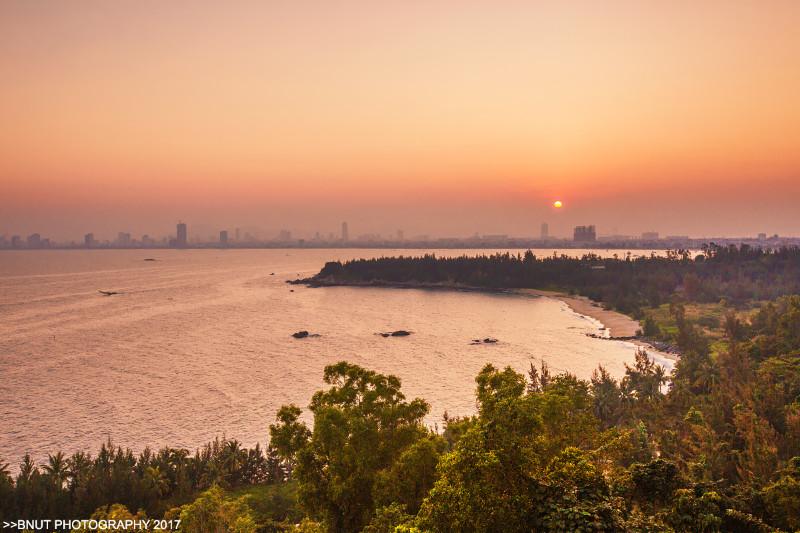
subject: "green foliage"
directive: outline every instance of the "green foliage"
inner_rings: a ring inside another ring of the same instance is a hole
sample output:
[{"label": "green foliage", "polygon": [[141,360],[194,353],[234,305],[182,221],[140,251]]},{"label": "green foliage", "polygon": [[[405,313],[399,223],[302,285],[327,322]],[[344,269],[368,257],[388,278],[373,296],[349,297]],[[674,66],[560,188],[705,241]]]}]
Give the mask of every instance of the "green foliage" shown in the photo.
[{"label": "green foliage", "polygon": [[701,533],[721,531],[724,513],[722,498],[716,491],[703,492],[696,489],[677,489],[675,496],[675,500],[672,508],[668,514],[666,520],[677,531],[688,531]]},{"label": "green foliage", "polygon": [[213,486],[191,503],[183,506],[180,510],[180,529],[182,533],[215,533],[223,531],[231,533],[253,533],[257,531],[256,523],[248,506],[243,499],[232,499],[226,498],[222,490],[217,486]]},{"label": "green foliage", "polygon": [[657,338],[661,337],[662,333],[661,329],[657,322],[651,316],[647,316],[642,324],[642,336],[649,338]]},{"label": "green foliage", "polygon": [[800,457],[794,457],[783,471],[778,480],[763,489],[763,497],[766,507],[777,526],[792,531],[800,530]]},{"label": "green foliage", "polygon": [[[393,376],[386,376],[343,362],[325,367],[324,380],[331,388],[316,393],[312,398],[310,409],[314,416],[314,429],[310,434],[298,425],[299,411],[290,407],[279,410],[279,423],[270,427],[272,435],[281,439],[276,447],[296,462],[294,475],[298,482],[300,502],[312,516],[319,517],[329,531],[338,532],[358,531],[373,519],[377,496],[387,495],[386,480],[396,479],[404,481],[397,489],[397,495],[415,506],[428,487],[423,484],[427,478],[432,483],[433,473],[430,469],[431,451],[422,445],[403,456],[418,441],[426,437],[428,433],[420,423],[428,411],[428,404],[418,399],[407,402],[400,390],[400,380]],[[414,473],[423,474],[423,478],[415,481],[407,478]]]},{"label": "green foliage", "polygon": [[376,509],[376,515],[372,520],[362,531],[362,533],[394,533],[399,528],[406,528],[413,527],[414,516],[407,513],[404,505],[400,503],[391,503],[393,504]]},{"label": "green foliage", "polygon": [[641,505],[653,505],[659,508],[668,502],[679,485],[678,470],[674,463],[661,459],[657,459],[645,464],[637,463],[630,467],[631,479],[634,485],[634,496]]},{"label": "green foliage", "polygon": [[[147,520],[147,515],[141,511],[134,515],[124,506],[119,504],[114,504],[99,508],[88,518],[91,520],[113,520],[117,521],[138,520]],[[103,530],[83,528],[72,529],[71,533],[99,533],[108,530]],[[139,531],[156,531],[152,528],[147,530],[136,530]]]}]

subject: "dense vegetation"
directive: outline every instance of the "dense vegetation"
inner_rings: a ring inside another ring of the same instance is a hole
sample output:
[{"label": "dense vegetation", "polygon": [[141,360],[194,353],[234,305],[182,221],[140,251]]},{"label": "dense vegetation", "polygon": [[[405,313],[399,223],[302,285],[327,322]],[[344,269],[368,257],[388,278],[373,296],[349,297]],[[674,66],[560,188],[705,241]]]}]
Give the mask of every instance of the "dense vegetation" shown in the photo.
[{"label": "dense vegetation", "polygon": [[634,316],[641,316],[641,308],[657,306],[669,302],[676,292],[682,293],[685,300],[693,302],[717,302],[723,298],[735,305],[754,300],[770,300],[782,295],[800,293],[800,247],[766,250],[745,245],[722,247],[711,244],[696,256],[685,250],[671,251],[665,256],[606,258],[591,254],[578,258],[563,256],[536,257],[530,250],[523,255],[502,254],[443,258],[427,255],[416,257],[388,257],[327,263],[319,274],[307,281],[313,284],[344,284],[353,283],[392,284],[453,285],[487,288],[531,288],[565,290],[578,293]]},{"label": "dense vegetation", "polygon": [[[444,419],[440,428],[422,424],[429,408],[425,400],[404,398],[399,380],[342,361],[324,369],[325,388],[313,395],[306,416],[297,405],[282,406],[269,430],[269,448],[244,449],[237,441],[215,441],[192,455],[186,450],[145,451],[138,455],[106,443],[97,456],[53,454],[44,465],[36,465],[26,456],[15,476],[0,467],[0,518],[87,517],[180,517],[182,532],[262,531],[346,532],[707,531],[759,532],[800,530],[800,296],[782,296],[758,303],[733,300],[732,286],[757,299],[789,290],[797,256],[794,250],[771,253],[725,249],[712,251],[701,261],[678,255],[656,260],[638,271],[656,273],[659,265],[670,265],[685,274],[678,291],[653,305],[638,303],[645,333],[680,346],[681,356],[670,376],[640,351],[619,381],[600,366],[588,381],[550,371],[545,362],[531,366],[526,375],[487,364],[476,377],[476,416]],[[499,255],[488,262],[525,264],[526,259]],[[777,280],[772,288],[757,274],[759,264]],[[686,275],[697,276],[696,290],[685,290]],[[709,294],[718,294],[724,301],[711,301]],[[709,266],[718,260],[728,266]]]}]

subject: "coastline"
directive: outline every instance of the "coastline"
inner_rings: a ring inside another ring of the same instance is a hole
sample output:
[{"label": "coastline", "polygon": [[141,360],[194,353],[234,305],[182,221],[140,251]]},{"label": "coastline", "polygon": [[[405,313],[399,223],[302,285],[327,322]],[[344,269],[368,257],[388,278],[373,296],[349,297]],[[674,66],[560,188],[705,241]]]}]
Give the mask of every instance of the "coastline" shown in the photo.
[{"label": "coastline", "polygon": [[611,338],[626,337],[624,338],[635,337],[640,329],[640,324],[632,318],[619,312],[603,308],[600,304],[584,296],[570,295],[562,292],[534,289],[515,289],[517,293],[530,296],[548,297],[559,300],[565,303],[576,313],[596,320],[609,330]]},{"label": "coastline", "polygon": [[610,334],[609,340],[622,340],[656,353],[667,359],[674,362],[678,360],[679,355],[668,348],[660,348],[653,343],[639,337],[637,333],[641,329],[638,321],[620,312],[603,308],[600,304],[586,297],[554,291],[534,289],[516,289],[515,292],[523,295],[541,297],[548,297],[562,301],[576,313],[590,318],[602,324]]},{"label": "coastline", "polygon": [[637,332],[641,329],[638,321],[620,312],[603,308],[602,305],[584,296],[572,295],[562,292],[541,289],[499,288],[478,287],[448,283],[424,283],[414,282],[410,283],[373,281],[367,282],[338,282],[311,278],[298,280],[286,280],[291,284],[302,284],[312,287],[346,286],[386,288],[440,290],[452,290],[461,291],[516,294],[531,297],[545,297],[555,299],[564,303],[575,313],[597,321],[605,328],[609,335],[606,339],[626,341],[638,346],[657,353],[672,361],[677,361],[679,355],[668,350],[659,348],[652,343],[638,337]]}]

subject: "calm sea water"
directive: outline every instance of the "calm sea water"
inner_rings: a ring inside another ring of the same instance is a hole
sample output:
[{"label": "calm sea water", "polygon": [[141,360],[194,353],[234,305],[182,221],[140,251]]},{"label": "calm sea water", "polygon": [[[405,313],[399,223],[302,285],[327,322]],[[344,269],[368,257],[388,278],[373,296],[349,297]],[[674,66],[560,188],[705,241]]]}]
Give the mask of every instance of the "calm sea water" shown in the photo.
[{"label": "calm sea water", "polygon": [[[286,285],[285,280],[316,273],[326,260],[414,253],[408,250],[292,250],[161,250],[25,251],[0,253],[0,461],[16,464],[27,451],[40,461],[49,452],[95,451],[106,438],[135,450],[166,445],[194,448],[218,436],[236,438],[248,445],[265,442],[277,408],[286,402],[306,406],[313,392],[321,387],[323,366],[342,359],[400,377],[407,397],[423,397],[433,406],[427,423],[439,422],[443,413],[466,414],[474,413],[474,377],[486,362],[526,371],[531,361],[546,360],[552,368],[587,377],[599,363],[619,377],[636,350],[631,343],[593,339],[585,335],[598,331],[599,323],[573,313],[566,305],[553,299],[463,292],[359,288],[310,288]],[[375,333],[394,329],[410,329],[414,334],[404,338],[383,338]],[[303,328],[321,336],[297,341],[290,334]],[[471,338],[499,338],[497,345],[470,345]],[[444,250],[438,255],[485,252]],[[97,289],[120,291],[118,295],[102,296]]]}]

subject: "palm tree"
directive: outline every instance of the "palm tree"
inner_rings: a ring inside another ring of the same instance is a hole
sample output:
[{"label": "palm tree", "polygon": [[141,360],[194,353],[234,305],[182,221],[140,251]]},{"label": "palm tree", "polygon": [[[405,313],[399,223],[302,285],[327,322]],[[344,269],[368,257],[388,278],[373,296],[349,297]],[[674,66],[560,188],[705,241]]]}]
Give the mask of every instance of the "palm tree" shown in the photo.
[{"label": "palm tree", "polygon": [[245,453],[242,449],[240,441],[235,440],[226,441],[221,453],[221,463],[222,469],[231,484],[239,482],[240,472],[246,457]]},{"label": "palm tree", "polygon": [[42,467],[42,468],[46,475],[57,488],[62,489],[69,475],[68,465],[63,453],[59,451],[54,455],[48,455],[48,463]]},{"label": "palm tree", "polygon": [[21,482],[28,482],[31,478],[38,470],[35,464],[28,453],[26,453],[20,466],[20,471],[18,475],[17,480],[18,484]]}]

